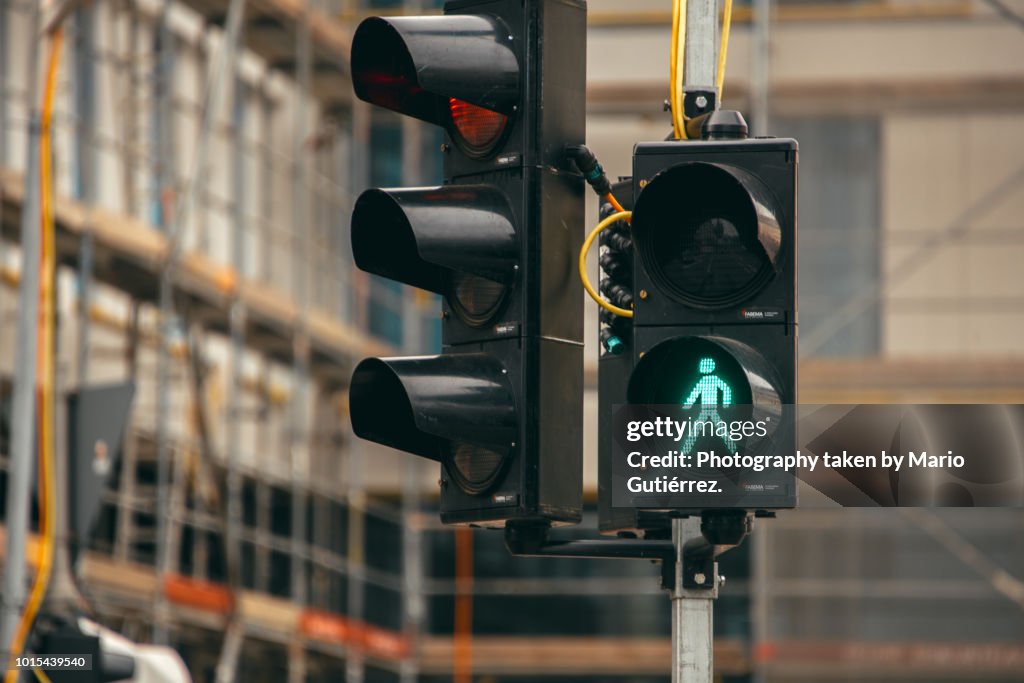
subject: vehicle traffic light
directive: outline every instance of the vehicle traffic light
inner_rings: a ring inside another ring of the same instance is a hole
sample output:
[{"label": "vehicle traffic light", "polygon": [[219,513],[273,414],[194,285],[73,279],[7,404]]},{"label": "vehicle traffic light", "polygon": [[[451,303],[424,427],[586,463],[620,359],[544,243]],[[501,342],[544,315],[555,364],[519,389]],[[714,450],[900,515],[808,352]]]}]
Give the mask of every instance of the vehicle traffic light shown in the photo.
[{"label": "vehicle traffic light", "polygon": [[621,221],[601,235],[602,293],[617,306],[633,308],[633,318],[618,317],[602,310],[599,370],[599,525],[604,532],[666,530],[671,516],[719,506],[758,511],[795,506],[795,479],[792,472],[735,469],[713,473],[730,495],[719,497],[697,492],[676,495],[671,510],[613,506],[613,406],[620,404],[672,405],[694,421],[749,419],[751,415],[768,418],[771,429],[765,438],[685,438],[673,447],[686,454],[710,448],[722,452],[791,454],[795,449],[796,360],[797,339],[796,244],[797,141],[790,139],[746,139],[746,125],[737,112],[717,112],[708,119],[703,140],[639,143],[634,149],[632,181],[615,187],[624,206],[633,210],[630,226]]},{"label": "vehicle traffic light", "polygon": [[350,387],[350,417],[357,436],[441,462],[441,521],[502,527],[508,520],[573,524],[580,519],[582,488],[582,292],[570,269],[583,237],[583,179],[566,158],[564,147],[582,143],[585,135],[585,3],[574,0],[453,0],[445,5],[443,16],[371,18],[361,23],[353,38],[351,65],[355,94],[365,101],[441,126],[446,132],[443,187],[366,190],[356,201],[350,225],[355,264],[362,270],[443,295],[441,356],[366,359],[355,368]]}]

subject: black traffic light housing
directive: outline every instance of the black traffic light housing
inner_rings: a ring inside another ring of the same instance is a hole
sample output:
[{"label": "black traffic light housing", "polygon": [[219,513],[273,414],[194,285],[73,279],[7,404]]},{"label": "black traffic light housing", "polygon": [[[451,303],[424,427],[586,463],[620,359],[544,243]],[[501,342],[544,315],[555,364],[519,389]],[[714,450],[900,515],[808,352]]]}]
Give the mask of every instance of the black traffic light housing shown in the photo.
[{"label": "black traffic light housing", "polygon": [[[602,531],[665,535],[673,516],[697,513],[712,504],[714,499],[699,493],[674,498],[681,503],[669,510],[612,506],[613,405],[624,404],[684,405],[709,367],[729,385],[733,405],[751,405],[759,414],[777,415],[785,423],[769,446],[779,452],[795,449],[795,420],[792,408],[796,403],[797,304],[796,300],[797,174],[797,142],[791,139],[746,139],[744,135],[733,138],[640,143],[635,146],[632,181],[615,186],[618,200],[633,211],[631,226],[620,223],[602,236],[603,292],[624,290],[632,297],[634,317],[628,320],[602,312],[599,372],[599,524]],[[793,473],[773,472],[762,474],[732,472],[737,485],[750,491],[741,507],[757,512],[794,507],[796,500]],[[761,493],[760,484],[766,479],[772,483]]]},{"label": "black traffic light housing", "polygon": [[[350,389],[350,416],[357,436],[441,462],[441,521],[499,527],[507,522],[574,523],[580,520],[582,496],[582,297],[571,267],[583,238],[583,181],[562,153],[565,146],[582,143],[585,133],[585,3],[574,0],[459,0],[446,3],[443,17],[367,18],[356,31],[352,51],[353,80],[357,97],[445,128],[445,186],[425,188],[369,189],[357,199],[352,218],[352,253],[360,269],[443,295],[442,356],[366,359],[355,368]],[[544,40],[549,30],[557,31],[558,40]]]}]

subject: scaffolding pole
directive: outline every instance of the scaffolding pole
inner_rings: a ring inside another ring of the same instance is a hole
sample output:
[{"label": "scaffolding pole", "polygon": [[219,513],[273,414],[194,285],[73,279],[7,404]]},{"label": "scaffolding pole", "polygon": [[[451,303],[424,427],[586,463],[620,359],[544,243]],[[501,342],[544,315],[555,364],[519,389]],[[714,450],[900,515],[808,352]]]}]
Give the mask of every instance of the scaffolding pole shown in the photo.
[{"label": "scaffolding pole", "polygon": [[7,102],[9,98],[7,72],[7,51],[10,44],[7,38],[8,29],[7,25],[9,6],[8,0],[0,0],[0,166],[7,166],[7,124]]},{"label": "scaffolding pole", "polygon": [[[205,188],[206,163],[214,120],[217,112],[222,84],[228,72],[235,73],[235,54],[245,7],[245,0],[230,0],[226,28],[216,64],[210,75],[203,102],[202,118],[197,138],[191,171],[186,180],[186,189],[178,198],[168,235],[168,252],[160,273],[159,296],[161,328],[160,334],[157,391],[157,456],[158,461],[156,554],[158,575],[163,579],[171,572],[175,559],[171,551],[174,522],[170,509],[170,447],[167,421],[170,413],[169,392],[170,388],[171,340],[177,328],[175,315],[173,283],[174,270],[181,247],[187,218],[199,188]],[[168,638],[168,606],[162,592],[158,591],[155,608],[154,643],[166,645]]]},{"label": "scaffolding pole", "polygon": [[[37,333],[39,294],[40,227],[39,188],[39,146],[41,119],[38,102],[38,52],[43,42],[31,39],[26,41],[29,121],[27,132],[25,190],[21,218],[22,269],[19,292],[12,412],[12,436],[6,510],[7,545],[3,587],[3,616],[0,634],[6,662],[11,654],[9,649],[25,599],[25,555],[26,551],[31,468],[34,461]],[[31,36],[39,36],[41,23],[41,9],[38,3],[32,3],[31,22]]]},{"label": "scaffolding pole", "polygon": [[[363,458],[361,441],[351,434],[349,439],[346,501],[349,507],[347,555],[350,569],[347,591],[348,612],[351,619],[362,620],[364,609],[364,504],[362,485],[362,470]],[[351,182],[354,196],[370,183],[370,161],[369,150],[372,115],[370,106],[358,100],[352,100],[352,111],[351,159],[352,167]],[[360,652],[350,651],[345,661],[346,683],[362,683],[364,678],[364,666]]]},{"label": "scaffolding pole", "polygon": [[[417,457],[405,466],[402,484],[402,510],[404,522],[402,533],[403,561],[402,601],[403,605],[403,630],[416,650],[425,617],[425,605],[423,591],[423,573],[422,525],[419,521],[421,501],[422,465]],[[406,117],[402,121],[402,152],[403,186],[425,186],[423,156],[423,126],[419,121]],[[416,302],[417,293],[406,287],[403,292],[403,352],[413,355],[424,352],[422,315]],[[416,655],[401,662],[400,673],[402,683],[416,683],[419,674]],[[418,1],[412,9],[420,9]]]},{"label": "scaffolding pole", "polygon": [[[347,498],[348,506],[348,540],[347,555],[349,560],[348,591],[348,612],[351,619],[358,621],[363,619],[364,608],[365,556],[365,502],[362,486],[362,459],[361,448],[353,437],[349,451]],[[345,683],[364,683],[364,664],[362,654],[353,648],[347,654],[345,662]]]},{"label": "scaffolding pole", "polygon": [[[291,592],[293,601],[299,605],[308,603],[307,579],[306,478],[310,473],[308,408],[309,404],[309,341],[308,337],[310,240],[307,209],[309,168],[308,156],[305,149],[308,136],[308,100],[311,94],[312,68],[312,51],[308,9],[305,5],[298,18],[295,47],[296,53],[294,76],[300,93],[296,99],[292,146],[293,172],[292,213],[292,272],[293,290],[298,310],[298,317],[293,342],[292,392],[289,411],[289,439],[291,463],[292,527],[291,552]],[[306,652],[301,642],[295,641],[290,649],[288,661],[288,683],[303,683],[306,675]]]},{"label": "scaffolding pole", "polygon": [[[91,206],[95,201],[96,174],[95,153],[93,137],[95,130],[94,43],[96,7],[90,5],[76,7],[75,14],[76,33],[75,40],[75,74],[74,95],[77,124],[75,143],[75,169],[76,191],[79,198]],[[85,231],[82,236],[79,251],[78,286],[78,322],[77,381],[80,387],[87,383],[90,346],[90,323],[89,316],[92,296],[93,236],[91,231]]]},{"label": "scaffolding pole", "polygon": [[[241,475],[239,471],[242,409],[241,404],[241,387],[244,346],[245,306],[237,295],[230,305],[229,320],[230,338],[227,387],[226,492],[225,536],[224,540],[228,582],[233,593],[241,587],[241,548],[240,541],[242,524]],[[232,92],[232,128],[233,132],[232,175],[234,198],[232,222],[231,262],[237,276],[244,269],[244,243],[246,232],[246,214],[244,201],[246,184],[244,149],[246,119],[245,86],[236,65],[235,77]],[[216,670],[216,683],[233,683],[236,679],[238,662],[245,636],[244,618],[234,610],[229,619]]]}]

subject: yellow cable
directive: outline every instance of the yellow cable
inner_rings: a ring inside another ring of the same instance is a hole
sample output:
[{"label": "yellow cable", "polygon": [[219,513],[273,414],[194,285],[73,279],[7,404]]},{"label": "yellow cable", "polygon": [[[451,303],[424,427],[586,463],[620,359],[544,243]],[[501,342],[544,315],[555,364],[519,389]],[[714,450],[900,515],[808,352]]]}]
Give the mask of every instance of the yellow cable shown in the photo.
[{"label": "yellow cable", "polygon": [[606,198],[613,208],[618,212],[622,212],[626,211],[610,191],[606,196]]},{"label": "yellow cable", "polygon": [[676,97],[678,75],[677,71],[678,61],[678,38],[680,13],[680,0],[673,0],[672,7],[670,50],[670,96],[669,101],[674,137],[678,139],[681,135],[681,130],[676,112],[677,96]]},{"label": "yellow cable", "polygon": [[670,106],[672,114],[674,135],[678,140],[687,138],[683,103],[684,99],[683,84],[685,61],[686,16],[687,6],[687,0],[673,0],[673,14],[672,33],[670,51],[670,77],[671,81],[670,98]]},{"label": "yellow cable", "polygon": [[[52,211],[52,169],[50,164],[53,102],[63,31],[58,27],[52,34],[42,114],[40,142],[40,159],[42,256],[40,286],[40,293],[43,300],[42,315],[42,341],[39,444],[40,454],[41,541],[38,551],[38,567],[30,595],[11,643],[10,651],[12,659],[22,653],[29,632],[44,598],[52,568],[54,539],[55,498],[52,407],[53,399],[53,275],[55,267],[54,229]],[[6,683],[16,683],[20,671],[9,667],[5,677]],[[35,267],[32,263],[24,267]]]},{"label": "yellow cable", "polygon": [[721,103],[726,65],[731,22],[733,0],[725,0],[724,4],[722,24],[722,28],[716,76],[716,86],[719,103]]},{"label": "yellow cable", "polygon": [[586,257],[593,242],[602,231],[612,224],[620,220],[631,220],[632,211],[619,211],[603,219],[589,234],[582,245],[579,257],[578,270],[584,288],[588,294],[598,305],[616,315],[629,318],[633,317],[632,311],[614,305],[602,298],[594,289],[589,280],[586,270]]},{"label": "yellow cable", "polygon": [[41,683],[53,683],[49,677],[44,670],[38,668],[34,668],[33,671],[37,679]]}]

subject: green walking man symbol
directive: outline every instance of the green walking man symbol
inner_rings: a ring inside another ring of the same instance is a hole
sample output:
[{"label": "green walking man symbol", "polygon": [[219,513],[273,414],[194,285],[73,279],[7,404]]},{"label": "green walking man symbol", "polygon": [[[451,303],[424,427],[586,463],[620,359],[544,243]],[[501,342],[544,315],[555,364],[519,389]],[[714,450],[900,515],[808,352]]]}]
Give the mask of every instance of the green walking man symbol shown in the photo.
[{"label": "green walking man symbol", "polygon": [[[699,416],[690,424],[708,421],[713,424],[712,434],[722,420],[719,412],[719,391],[722,407],[731,406],[733,400],[731,387],[714,373],[716,366],[715,360],[709,357],[700,358],[698,366],[701,377],[683,404],[683,409],[689,409],[699,402],[700,408]],[[690,453],[699,437],[703,435],[703,431],[691,429],[680,451],[683,455]],[[726,434],[720,437],[731,452],[736,452],[738,447],[735,441]]]}]

